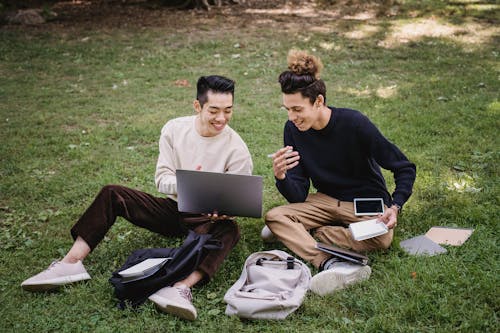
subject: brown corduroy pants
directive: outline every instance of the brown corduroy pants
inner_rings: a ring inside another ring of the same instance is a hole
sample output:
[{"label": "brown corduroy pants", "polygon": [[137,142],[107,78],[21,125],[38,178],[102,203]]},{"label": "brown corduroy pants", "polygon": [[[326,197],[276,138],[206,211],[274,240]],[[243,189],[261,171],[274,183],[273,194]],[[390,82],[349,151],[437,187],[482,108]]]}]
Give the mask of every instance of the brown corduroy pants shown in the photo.
[{"label": "brown corduroy pants", "polygon": [[340,201],[322,193],[313,193],[308,196],[304,203],[294,203],[273,208],[265,215],[265,222],[278,239],[288,248],[303,259],[312,263],[315,267],[319,268],[322,262],[332,256],[316,248],[316,238],[322,242],[353,250],[359,252],[364,252],[379,249],[385,249],[390,246],[393,238],[393,229],[383,235],[362,241],[355,241],[348,227],[349,223],[375,218],[371,216],[355,216],[353,202]]},{"label": "brown corduroy pants", "polygon": [[240,229],[234,220],[228,220],[213,222],[201,215],[186,214],[178,212],[177,202],[171,199],[157,197],[140,191],[117,185],[107,185],[102,188],[92,203],[77,222],[71,229],[71,235],[75,239],[79,236],[85,240],[92,250],[96,247],[119,216],[138,226],[162,235],[184,237],[189,229],[201,234],[209,233],[223,244],[223,249],[209,251],[205,258],[197,269],[205,273],[207,278],[211,279],[229,253],[239,240],[240,236]]}]

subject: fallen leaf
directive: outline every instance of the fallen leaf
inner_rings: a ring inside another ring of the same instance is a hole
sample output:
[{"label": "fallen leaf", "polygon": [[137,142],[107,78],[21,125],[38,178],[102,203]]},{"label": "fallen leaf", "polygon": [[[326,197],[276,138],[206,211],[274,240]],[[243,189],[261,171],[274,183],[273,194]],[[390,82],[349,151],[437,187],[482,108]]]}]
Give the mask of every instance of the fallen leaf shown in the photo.
[{"label": "fallen leaf", "polygon": [[221,311],[218,309],[211,309],[213,310],[209,310],[208,313],[209,316],[215,316],[219,315]]},{"label": "fallen leaf", "polygon": [[179,79],[174,82],[174,85],[178,87],[190,87],[190,84],[188,80],[184,79]]},{"label": "fallen leaf", "polygon": [[216,298],[217,297],[217,293],[213,292],[212,293],[208,293],[207,296],[207,298],[211,300]]}]

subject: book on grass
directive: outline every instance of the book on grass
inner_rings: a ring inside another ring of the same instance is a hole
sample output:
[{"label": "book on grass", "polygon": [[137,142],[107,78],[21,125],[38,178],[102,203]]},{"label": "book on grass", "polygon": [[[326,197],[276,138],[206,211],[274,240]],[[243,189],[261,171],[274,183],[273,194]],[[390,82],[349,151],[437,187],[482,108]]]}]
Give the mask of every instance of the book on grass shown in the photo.
[{"label": "book on grass", "polygon": [[130,282],[146,278],[153,275],[165,265],[172,258],[149,258],[137,264],[117,273],[122,277],[123,282]]},{"label": "book on grass", "polygon": [[435,226],[428,230],[428,232],[424,235],[436,243],[441,244],[447,245],[458,246],[462,245],[471,235],[473,233],[473,229],[469,228],[461,228],[441,226]]},{"label": "book on grass", "polygon": [[367,265],[369,260],[367,256],[353,251],[341,248],[331,245],[319,242],[316,244],[316,248],[320,250],[342,259],[361,265]]},{"label": "book on grass", "polygon": [[419,235],[421,236],[414,237],[400,242],[400,246],[403,250],[409,254],[414,255],[426,255],[431,256],[447,252],[447,250],[424,235]]},{"label": "book on grass", "polygon": [[360,241],[379,236],[384,234],[388,232],[387,226],[382,222],[377,219],[372,219],[364,221],[349,224],[349,228],[355,240]]}]

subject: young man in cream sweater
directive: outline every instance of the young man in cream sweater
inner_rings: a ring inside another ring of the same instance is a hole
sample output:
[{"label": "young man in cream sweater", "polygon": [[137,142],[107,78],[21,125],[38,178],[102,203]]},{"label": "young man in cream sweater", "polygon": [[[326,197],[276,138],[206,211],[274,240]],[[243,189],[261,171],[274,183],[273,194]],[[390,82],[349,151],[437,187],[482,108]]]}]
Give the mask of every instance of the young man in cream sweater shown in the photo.
[{"label": "young man in cream sweater", "polygon": [[194,320],[197,314],[193,305],[190,288],[199,282],[205,282],[211,279],[240,237],[239,228],[235,221],[214,215],[191,222],[183,220],[183,214],[178,211],[176,199],[176,169],[182,169],[251,175],[253,166],[248,148],[239,135],[227,125],[233,115],[234,81],[221,76],[200,77],[197,83],[197,96],[193,104],[195,115],[170,120],[164,125],[159,142],[159,154],[155,176],[155,181],[158,191],[168,197],[157,197],[140,191],[117,185],[108,185],[102,188],[94,201],[71,229],[71,234],[75,242],[64,258],[51,264],[48,269],[24,281],[21,286],[28,291],[42,291],[54,289],[64,284],[91,279],[81,261],[100,243],[119,215],[134,224],[165,236],[185,236],[189,228],[199,233],[210,233],[224,245],[222,249],[209,251],[206,257],[192,274],[172,286],[161,289],[149,297],[162,311],[173,314],[185,319]]}]

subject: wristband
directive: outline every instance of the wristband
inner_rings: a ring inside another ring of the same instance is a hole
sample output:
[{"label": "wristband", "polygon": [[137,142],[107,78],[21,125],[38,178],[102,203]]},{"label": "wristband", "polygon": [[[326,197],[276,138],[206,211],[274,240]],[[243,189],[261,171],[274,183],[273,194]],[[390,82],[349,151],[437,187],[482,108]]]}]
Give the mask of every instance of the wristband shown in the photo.
[{"label": "wristband", "polygon": [[401,208],[401,206],[395,203],[393,203],[391,207],[389,208],[391,208],[395,207],[398,213],[402,212],[401,211],[402,206]]}]

